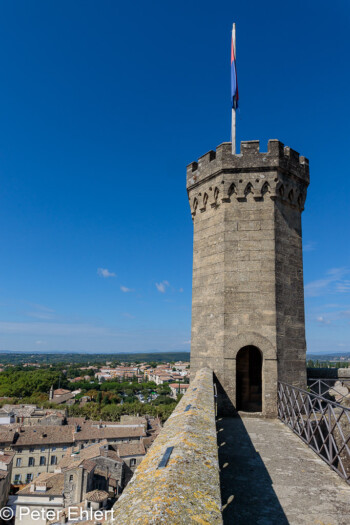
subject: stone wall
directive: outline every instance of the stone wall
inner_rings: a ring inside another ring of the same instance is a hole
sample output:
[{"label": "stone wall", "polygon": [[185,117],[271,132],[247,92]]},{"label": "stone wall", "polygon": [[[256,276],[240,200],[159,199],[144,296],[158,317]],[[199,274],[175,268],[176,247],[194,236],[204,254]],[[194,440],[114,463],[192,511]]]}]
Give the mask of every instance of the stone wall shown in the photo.
[{"label": "stone wall", "polygon": [[[165,424],[143,460],[136,470],[132,479],[114,507],[114,523],[121,525],[147,525],[163,523],[169,525],[199,524],[206,525],[222,524],[220,487],[213,386],[213,372],[206,368],[198,371],[187,392]],[[169,460],[165,467],[159,469],[159,464],[169,446],[173,448]]]},{"label": "stone wall", "polygon": [[301,213],[298,208],[287,206],[282,202],[276,200],[275,209],[275,226],[276,230],[275,253],[276,260],[275,267],[276,291],[276,326],[278,361],[278,380],[302,388],[306,388],[306,350],[304,304],[303,266],[302,245]]}]

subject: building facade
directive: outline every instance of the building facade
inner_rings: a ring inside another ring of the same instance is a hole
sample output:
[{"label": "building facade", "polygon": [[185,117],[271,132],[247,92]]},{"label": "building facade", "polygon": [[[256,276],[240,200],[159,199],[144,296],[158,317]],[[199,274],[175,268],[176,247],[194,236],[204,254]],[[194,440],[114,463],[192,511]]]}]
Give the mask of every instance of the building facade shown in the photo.
[{"label": "building facade", "polygon": [[0,510],[6,505],[10,491],[12,470],[14,454],[13,452],[5,452],[0,450]]},{"label": "building facade", "polygon": [[100,424],[87,420],[81,427],[77,425],[65,425],[58,427],[54,426],[20,427],[16,430],[0,433],[0,449],[3,443],[4,449],[11,450],[15,453],[12,472],[12,483],[17,486],[30,483],[43,473],[54,473],[58,464],[67,453],[68,449],[74,446],[78,450],[93,444],[103,442],[114,444],[140,442],[146,435],[145,427],[141,425],[123,425],[116,423]]}]

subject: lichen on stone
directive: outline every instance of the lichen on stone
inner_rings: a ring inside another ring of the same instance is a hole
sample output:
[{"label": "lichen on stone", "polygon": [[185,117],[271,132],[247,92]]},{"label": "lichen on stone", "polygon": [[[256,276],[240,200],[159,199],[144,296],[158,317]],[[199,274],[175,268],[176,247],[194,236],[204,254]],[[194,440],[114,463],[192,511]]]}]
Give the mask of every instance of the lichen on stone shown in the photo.
[{"label": "lichen on stone", "polygon": [[[153,525],[164,523],[171,525],[202,524],[203,525],[222,524],[219,470],[216,434],[214,397],[213,390],[213,374],[210,369],[205,368],[198,371],[185,395],[169,418],[135,473],[128,486],[114,507],[114,519],[110,524],[127,525],[138,523]],[[168,446],[174,447],[166,467],[157,468]],[[185,411],[187,405],[191,405],[190,409]]]}]

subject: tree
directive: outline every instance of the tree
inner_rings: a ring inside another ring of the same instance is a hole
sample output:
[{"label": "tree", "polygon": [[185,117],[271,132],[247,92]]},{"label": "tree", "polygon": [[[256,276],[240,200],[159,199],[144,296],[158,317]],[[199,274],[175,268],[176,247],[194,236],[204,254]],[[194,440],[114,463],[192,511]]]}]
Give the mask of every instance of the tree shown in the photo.
[{"label": "tree", "polygon": [[159,395],[153,402],[154,405],[158,405],[162,404],[166,405],[169,404],[173,404],[174,402],[174,400],[169,397],[165,395]]},{"label": "tree", "polygon": [[[108,395],[104,395],[103,398],[102,403],[103,401],[103,405],[107,405],[110,404],[110,400]],[[101,394],[102,395],[100,391],[99,394]]]},{"label": "tree", "polygon": [[61,372],[48,369],[34,370],[16,370],[12,368],[0,373],[0,396],[9,397],[16,397],[21,398],[38,393],[48,393],[52,385],[56,388],[60,385],[63,389],[67,384],[67,380]]}]

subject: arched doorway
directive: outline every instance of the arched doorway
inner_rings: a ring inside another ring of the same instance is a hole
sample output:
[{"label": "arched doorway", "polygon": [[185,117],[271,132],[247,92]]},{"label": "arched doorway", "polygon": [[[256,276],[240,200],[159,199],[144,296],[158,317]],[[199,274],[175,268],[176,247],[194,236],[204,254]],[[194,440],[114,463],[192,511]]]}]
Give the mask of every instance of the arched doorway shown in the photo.
[{"label": "arched doorway", "polygon": [[241,410],[251,412],[258,412],[262,411],[262,353],[256,346],[245,346],[238,351],[236,359],[236,396],[237,410]]}]

